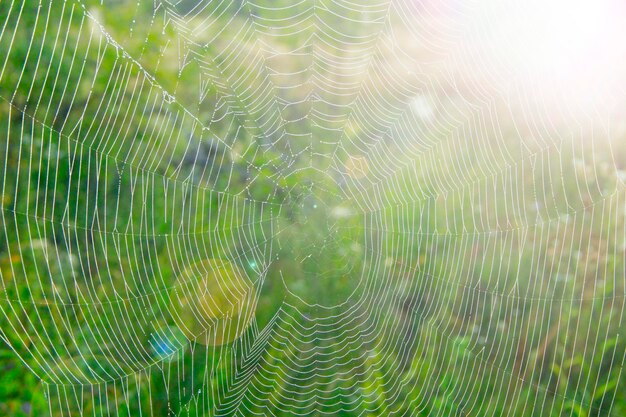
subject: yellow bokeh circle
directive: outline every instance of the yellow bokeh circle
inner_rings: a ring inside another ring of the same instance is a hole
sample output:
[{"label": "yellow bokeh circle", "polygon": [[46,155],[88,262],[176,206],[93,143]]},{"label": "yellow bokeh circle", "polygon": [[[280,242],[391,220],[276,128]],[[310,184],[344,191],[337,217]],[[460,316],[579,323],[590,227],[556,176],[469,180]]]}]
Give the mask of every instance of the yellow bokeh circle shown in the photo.
[{"label": "yellow bokeh circle", "polygon": [[254,286],[242,269],[227,261],[218,259],[208,259],[199,262],[185,269],[178,278],[177,283],[172,291],[173,311],[174,320],[187,338],[201,344],[209,346],[217,346],[231,342],[240,337],[248,327],[254,315],[256,296]]}]

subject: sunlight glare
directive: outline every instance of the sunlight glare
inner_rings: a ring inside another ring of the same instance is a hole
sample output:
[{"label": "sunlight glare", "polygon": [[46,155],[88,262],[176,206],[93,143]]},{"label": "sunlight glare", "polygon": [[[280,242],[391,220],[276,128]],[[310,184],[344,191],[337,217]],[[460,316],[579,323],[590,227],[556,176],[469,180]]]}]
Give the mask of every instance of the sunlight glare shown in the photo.
[{"label": "sunlight glare", "polygon": [[503,78],[539,93],[559,96],[571,100],[576,104],[595,105],[600,101],[610,100],[608,96],[615,93],[615,88],[622,88],[626,67],[626,21],[625,6],[616,0],[583,0],[569,1],[565,0],[495,1],[487,0],[485,9],[481,10],[478,25],[486,29],[483,35],[496,40],[484,47],[492,58],[485,61],[504,66]]}]

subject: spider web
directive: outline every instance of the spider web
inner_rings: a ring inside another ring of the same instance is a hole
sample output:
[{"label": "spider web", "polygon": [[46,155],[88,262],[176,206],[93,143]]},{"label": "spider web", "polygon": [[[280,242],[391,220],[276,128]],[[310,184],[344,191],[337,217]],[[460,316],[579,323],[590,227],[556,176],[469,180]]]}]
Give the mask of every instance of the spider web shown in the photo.
[{"label": "spider web", "polygon": [[614,80],[597,81],[594,88],[610,93],[590,108],[574,99],[577,92],[537,88],[535,69],[492,52],[508,42],[497,34],[499,2],[302,0],[298,1],[4,1],[0,3],[0,127],[3,134],[0,270],[2,279],[0,334],[6,345],[40,381],[50,415],[619,415],[614,405],[624,387],[624,327],[626,128],[619,114],[626,96]]}]

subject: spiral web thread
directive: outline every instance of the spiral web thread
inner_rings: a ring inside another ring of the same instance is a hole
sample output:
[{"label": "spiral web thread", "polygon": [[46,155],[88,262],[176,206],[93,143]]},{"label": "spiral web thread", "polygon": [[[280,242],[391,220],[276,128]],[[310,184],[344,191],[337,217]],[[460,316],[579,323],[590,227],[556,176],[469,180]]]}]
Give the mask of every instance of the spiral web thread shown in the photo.
[{"label": "spiral web thread", "polygon": [[[40,380],[52,415],[199,415],[619,415],[613,404],[624,388],[624,327],[626,127],[615,112],[597,107],[581,116],[574,104],[536,91],[528,79],[510,80],[511,65],[489,56],[490,26],[498,3],[442,1],[167,1],[6,1],[0,5],[0,104],[3,130],[1,339]],[[291,277],[292,266],[341,252],[341,274],[331,265],[318,276]],[[202,300],[220,292],[230,300],[207,307]],[[323,288],[338,280],[349,290],[331,291]],[[322,230],[319,240],[307,235],[310,224]],[[334,219],[328,230],[314,223],[325,217]],[[189,315],[201,328],[184,328]],[[612,98],[623,104],[621,91],[615,88]],[[212,276],[209,288],[195,285]]]}]

